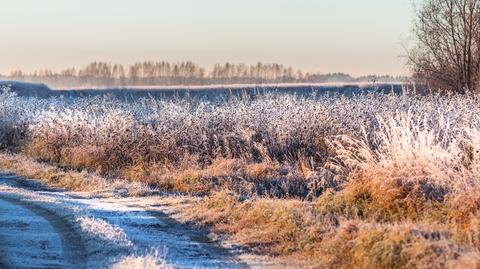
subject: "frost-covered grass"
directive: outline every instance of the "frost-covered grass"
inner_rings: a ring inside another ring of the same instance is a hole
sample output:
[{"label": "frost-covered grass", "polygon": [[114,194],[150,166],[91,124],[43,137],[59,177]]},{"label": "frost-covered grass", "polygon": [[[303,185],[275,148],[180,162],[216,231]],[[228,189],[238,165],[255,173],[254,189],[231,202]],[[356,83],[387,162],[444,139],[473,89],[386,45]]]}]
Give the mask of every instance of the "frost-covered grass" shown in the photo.
[{"label": "frost-covered grass", "polygon": [[83,231],[93,236],[98,237],[110,243],[128,247],[134,245],[128,238],[124,231],[118,227],[116,227],[109,223],[104,220],[93,217],[82,216],[76,220]]},{"label": "frost-covered grass", "polygon": [[153,269],[174,269],[175,267],[171,265],[164,261],[158,251],[155,251],[150,254],[146,255],[135,255],[127,256],[123,257],[112,266],[112,269],[142,269],[146,268]]},{"label": "frost-covered grass", "polygon": [[190,100],[167,100],[141,99],[131,102],[99,97],[78,99],[33,99],[4,94],[0,96],[0,142],[3,147],[64,167],[95,172],[112,179],[117,178],[144,183],[164,190],[203,194],[204,198],[188,215],[190,219],[213,226],[220,231],[231,234],[238,241],[262,252],[279,255],[304,253],[316,258],[321,265],[332,267],[366,266],[375,267],[449,267],[478,264],[480,253],[480,98],[470,95],[364,95],[351,98],[303,98],[286,95],[268,95],[229,101],[221,104]]},{"label": "frost-covered grass", "polygon": [[[479,128],[478,99],[473,96],[368,96],[308,99],[286,95],[265,95],[254,99],[234,100],[221,104],[195,101],[142,99],[131,102],[99,97],[71,99],[40,99],[19,97],[3,93],[0,97],[0,144],[3,148],[20,150],[35,158],[73,168],[98,172],[105,176],[144,182],[166,190],[186,192],[207,193],[215,189],[228,189],[244,195],[267,195],[275,197],[317,197],[326,187],[338,188],[345,180],[349,172],[368,165],[411,165],[423,166],[438,177],[430,179],[451,187],[452,180],[456,188],[466,188],[475,178],[476,168],[466,162],[474,162]],[[452,179],[461,173],[462,180]]]}]

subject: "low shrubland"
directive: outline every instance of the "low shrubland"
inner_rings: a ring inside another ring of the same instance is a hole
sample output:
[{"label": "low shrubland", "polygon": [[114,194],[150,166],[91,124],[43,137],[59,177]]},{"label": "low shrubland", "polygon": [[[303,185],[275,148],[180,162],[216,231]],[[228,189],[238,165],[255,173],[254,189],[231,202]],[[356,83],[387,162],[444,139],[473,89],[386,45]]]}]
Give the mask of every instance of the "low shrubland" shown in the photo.
[{"label": "low shrubland", "polygon": [[[28,176],[44,178],[58,185],[76,189],[89,189],[89,177],[94,189],[96,185],[115,184],[116,179],[143,183],[159,190],[201,196],[200,200],[185,213],[188,219],[231,235],[233,239],[260,253],[309,257],[313,262],[326,267],[398,268],[403,267],[472,267],[480,265],[480,100],[476,95],[364,95],[352,97],[314,97],[310,98],[271,94],[216,103],[197,100],[160,100],[151,98],[128,101],[107,97],[36,99],[16,96],[7,92],[0,95],[0,148],[27,158],[2,153],[0,167]],[[33,167],[34,160],[56,166],[43,165],[52,171],[44,175],[40,166],[30,172],[17,163],[19,159]]]}]

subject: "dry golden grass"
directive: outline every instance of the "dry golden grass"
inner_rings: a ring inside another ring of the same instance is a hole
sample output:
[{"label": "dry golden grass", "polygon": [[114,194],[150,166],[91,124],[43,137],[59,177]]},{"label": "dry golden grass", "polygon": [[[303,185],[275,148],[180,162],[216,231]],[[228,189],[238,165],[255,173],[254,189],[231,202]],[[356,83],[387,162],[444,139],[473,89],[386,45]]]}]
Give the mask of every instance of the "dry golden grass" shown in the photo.
[{"label": "dry golden grass", "polygon": [[[242,201],[237,197],[227,192],[219,192],[202,200],[188,210],[187,218],[205,225],[213,226],[216,231],[231,234],[234,241],[247,246],[260,253],[272,255],[289,255],[298,259],[304,259],[322,268],[477,268],[480,264],[480,253],[473,241],[467,242],[466,238],[472,238],[472,233],[460,239],[459,231],[449,224],[436,224],[430,220],[420,221],[408,220],[382,223],[344,215],[338,213],[317,211],[313,204],[296,200],[272,199],[259,199]],[[329,202],[323,201],[323,206],[329,206]],[[323,197],[324,201],[330,199]]]},{"label": "dry golden grass", "polygon": [[55,166],[38,162],[31,158],[16,154],[0,153],[0,168],[2,171],[14,173],[27,178],[38,179],[51,186],[69,189],[77,191],[95,191],[104,188],[107,183],[104,178],[87,173],[61,169]]},{"label": "dry golden grass", "polygon": [[226,192],[217,192],[198,203],[187,215],[205,225],[214,225],[217,230],[221,232],[232,234],[235,241],[248,246],[256,251],[273,255],[285,255],[313,249],[315,243],[326,231],[321,230],[329,225],[327,219],[322,223],[318,222],[314,215],[310,204],[298,200],[272,199],[257,199],[240,201],[238,197]]},{"label": "dry golden grass", "polygon": [[387,222],[407,220],[425,220],[438,221],[445,220],[448,215],[448,207],[440,201],[429,199],[425,196],[420,184],[410,184],[399,178],[392,180],[382,177],[376,177],[374,181],[372,175],[356,174],[344,186],[340,192],[326,191],[316,202],[317,208],[320,212],[336,214],[340,214],[349,218],[358,218],[367,219],[380,222]]},{"label": "dry golden grass", "polygon": [[0,153],[0,170],[3,172],[12,173],[30,179],[34,179],[53,187],[82,192],[97,192],[105,190],[113,190],[120,189],[128,191],[128,195],[135,196],[141,196],[146,195],[152,191],[149,188],[141,184],[128,182],[118,179],[108,179],[97,174],[90,173],[86,171],[81,172],[67,168],[63,168],[53,165],[38,161],[30,157],[18,154],[6,153]]},{"label": "dry golden grass", "polygon": [[[184,193],[205,194],[221,190],[230,190],[234,192],[251,196],[257,194],[276,196],[295,196],[295,190],[290,187],[289,183],[307,184],[307,180],[303,178],[296,167],[283,167],[278,163],[271,161],[266,161],[258,163],[251,163],[243,159],[226,159],[220,158],[215,160],[209,165],[202,167],[187,162],[183,163],[178,166],[167,166],[156,163],[150,163],[138,162],[134,165],[126,167],[122,170],[121,177],[131,181],[136,181],[148,184],[164,190]],[[283,169],[283,176],[278,172]],[[284,183],[281,187],[279,182]]]},{"label": "dry golden grass", "polygon": [[320,250],[323,255],[323,265],[338,268],[477,268],[480,264],[479,251],[471,247],[455,245],[452,241],[450,231],[445,227],[431,224],[406,222],[401,224],[382,224],[357,221],[350,221],[341,225],[331,239],[325,241]]},{"label": "dry golden grass", "polygon": [[[357,200],[351,200],[358,186],[350,186],[339,192],[328,190],[315,202],[308,202],[295,199],[278,199],[258,198],[245,200],[230,192],[220,191],[201,199],[185,208],[184,219],[209,226],[222,233],[230,234],[233,240],[249,248],[257,253],[279,256],[289,256],[295,259],[303,259],[322,268],[472,268],[480,266],[480,223],[478,215],[471,215],[478,210],[476,202],[442,204],[451,209],[446,219],[451,220],[443,223],[433,221],[427,217],[418,217],[420,213],[400,218],[382,218],[381,224],[373,212],[378,204],[373,204],[371,199],[359,206]],[[47,184],[83,191],[96,190],[104,186],[106,179],[86,173],[68,171],[37,162],[31,158],[8,154],[0,154],[0,166],[2,170],[14,172],[27,177],[40,179]],[[360,208],[369,214],[353,214],[354,210],[339,209],[347,206]],[[228,162],[219,167],[237,167]],[[391,211],[385,211],[381,215],[390,215]],[[402,196],[394,195],[392,200]],[[225,170],[219,168],[218,173]],[[393,212],[402,212],[395,209]]]}]

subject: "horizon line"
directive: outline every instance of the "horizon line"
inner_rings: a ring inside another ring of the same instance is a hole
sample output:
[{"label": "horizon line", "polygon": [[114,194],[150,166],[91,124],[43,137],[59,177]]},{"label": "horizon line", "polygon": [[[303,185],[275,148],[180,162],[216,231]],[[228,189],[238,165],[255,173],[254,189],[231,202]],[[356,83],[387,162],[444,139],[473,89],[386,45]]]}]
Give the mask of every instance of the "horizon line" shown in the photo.
[{"label": "horizon line", "polygon": [[213,64],[208,67],[192,60],[179,60],[175,61],[159,60],[141,60],[135,61],[125,64],[112,61],[93,60],[85,64],[77,66],[54,68],[45,67],[41,68],[33,69],[33,71],[25,71],[20,68],[11,69],[8,74],[0,73],[0,76],[5,77],[13,77],[15,72],[20,72],[24,75],[31,76],[35,76],[35,74],[44,71],[52,72],[53,75],[61,75],[62,72],[72,70],[78,71],[84,69],[93,64],[106,64],[112,67],[117,66],[125,67],[129,68],[138,64],[143,64],[148,63],[159,64],[166,63],[172,65],[189,63],[206,71],[210,75],[216,66],[224,67],[228,64],[235,66],[243,66],[247,68],[254,67],[259,64],[266,65],[277,65],[286,69],[290,69],[295,73],[300,72],[305,75],[347,75],[353,78],[360,78],[372,76],[376,76],[380,77],[384,76],[397,77],[410,77],[410,74],[373,73],[364,73],[360,75],[353,75],[349,72],[337,71],[309,71],[302,68],[292,66],[277,62],[267,61],[257,61],[253,63],[223,61]]}]

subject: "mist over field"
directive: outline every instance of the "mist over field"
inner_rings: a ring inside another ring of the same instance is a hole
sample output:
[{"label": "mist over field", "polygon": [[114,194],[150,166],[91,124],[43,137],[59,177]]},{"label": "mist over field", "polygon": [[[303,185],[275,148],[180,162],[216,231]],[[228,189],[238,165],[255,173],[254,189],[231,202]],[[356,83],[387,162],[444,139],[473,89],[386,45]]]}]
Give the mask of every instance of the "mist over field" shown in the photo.
[{"label": "mist over field", "polygon": [[330,73],[326,74],[306,72],[279,64],[267,64],[259,62],[253,65],[227,63],[223,64],[216,64],[210,71],[190,61],[174,63],[164,61],[160,62],[146,61],[148,62],[139,62],[125,67],[120,64],[113,64],[106,62],[93,62],[81,68],[69,68],[58,71],[43,69],[28,74],[20,70],[14,70],[8,75],[0,75],[0,79],[7,81],[17,81],[43,83],[53,88],[69,89],[122,88],[134,87],[151,88],[167,86],[180,88],[190,86],[197,87],[201,86],[230,87],[249,86],[288,85],[340,83],[395,83],[408,82],[409,78],[405,76],[377,75],[371,75],[356,77],[343,73]]}]

